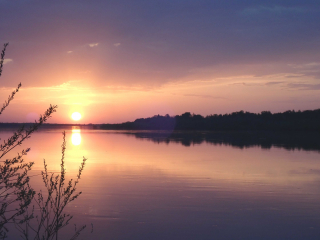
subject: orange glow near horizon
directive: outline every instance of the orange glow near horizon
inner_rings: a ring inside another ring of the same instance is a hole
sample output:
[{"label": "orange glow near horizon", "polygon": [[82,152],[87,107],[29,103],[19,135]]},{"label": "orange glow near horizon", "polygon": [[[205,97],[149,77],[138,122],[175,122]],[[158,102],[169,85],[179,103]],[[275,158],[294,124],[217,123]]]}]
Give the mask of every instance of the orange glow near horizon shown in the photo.
[{"label": "orange glow near horizon", "polygon": [[[253,85],[233,84],[241,79],[233,79],[234,81],[227,84],[220,84],[211,81],[203,82],[198,81],[190,82],[169,83],[155,88],[154,90],[142,89],[135,90],[134,88],[123,89],[109,88],[95,88],[90,86],[82,88],[77,88],[76,82],[66,83],[62,86],[68,85],[68,90],[56,86],[44,88],[25,88],[16,95],[12,106],[9,106],[1,117],[1,122],[31,122],[35,120],[30,118],[30,113],[42,114],[48,107],[50,102],[58,106],[57,112],[53,114],[48,123],[70,123],[80,122],[84,124],[120,123],[137,119],[151,117],[158,114],[163,115],[169,114],[171,116],[180,115],[185,112],[189,112],[206,116],[212,114],[224,114],[242,110],[257,113],[266,110],[273,112],[282,112],[291,109],[304,111],[305,110],[318,108],[315,104],[319,102],[320,95],[312,96],[307,92],[290,91],[284,95],[283,90],[279,89],[279,84],[261,85]],[[3,103],[12,89],[0,89],[0,97]],[[307,99],[307,102],[287,101],[288,97],[292,99]],[[272,96],[272,102],[281,102],[281,104],[271,104],[269,100]],[[79,101],[78,96],[83,96]],[[275,79],[281,83],[281,79]]]}]

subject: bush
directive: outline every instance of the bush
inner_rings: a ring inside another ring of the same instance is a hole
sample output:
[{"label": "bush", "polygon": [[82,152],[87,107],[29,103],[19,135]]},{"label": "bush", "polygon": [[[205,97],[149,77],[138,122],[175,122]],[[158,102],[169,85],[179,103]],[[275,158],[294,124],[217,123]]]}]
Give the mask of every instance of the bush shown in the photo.
[{"label": "bush", "polygon": [[[42,173],[43,180],[48,194],[44,196],[41,191],[37,194],[29,184],[29,180],[28,173],[31,169],[34,163],[25,163],[23,158],[30,150],[30,148],[23,149],[16,157],[10,159],[2,160],[10,151],[21,145],[27,139],[45,122],[46,122],[57,109],[57,105],[52,105],[40,116],[39,120],[26,129],[23,125],[17,130],[6,140],[0,146],[0,202],[1,206],[0,211],[0,239],[4,239],[8,237],[8,224],[14,224],[21,233],[24,239],[43,239],[41,240],[58,239],[58,231],[68,224],[72,217],[64,212],[66,205],[77,198],[81,193],[76,193],[76,186],[78,183],[85,164],[86,158],[84,158],[75,181],[70,180],[65,188],[65,180],[64,155],[66,149],[65,134],[63,132],[63,137],[61,167],[60,175],[54,176],[48,172],[46,163],[44,161],[44,170]],[[0,116],[7,107],[21,87],[20,82],[17,87],[9,96],[0,110]],[[1,53],[0,64],[0,78],[3,70],[4,60],[6,49],[9,43],[5,43]],[[71,239],[75,239],[85,227],[85,225],[76,231]],[[36,204],[40,210],[36,213],[33,205],[31,211],[30,210],[32,204]],[[36,224],[31,223],[36,219]]]}]

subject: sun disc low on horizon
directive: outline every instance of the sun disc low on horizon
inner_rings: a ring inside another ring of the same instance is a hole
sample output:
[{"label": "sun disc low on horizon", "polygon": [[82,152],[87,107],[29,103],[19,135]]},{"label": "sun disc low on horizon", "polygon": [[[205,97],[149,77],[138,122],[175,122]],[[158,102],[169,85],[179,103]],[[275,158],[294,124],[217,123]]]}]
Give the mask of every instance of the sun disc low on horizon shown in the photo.
[{"label": "sun disc low on horizon", "polygon": [[71,118],[76,121],[80,120],[82,116],[81,115],[79,112],[74,112],[73,114],[72,112]]}]

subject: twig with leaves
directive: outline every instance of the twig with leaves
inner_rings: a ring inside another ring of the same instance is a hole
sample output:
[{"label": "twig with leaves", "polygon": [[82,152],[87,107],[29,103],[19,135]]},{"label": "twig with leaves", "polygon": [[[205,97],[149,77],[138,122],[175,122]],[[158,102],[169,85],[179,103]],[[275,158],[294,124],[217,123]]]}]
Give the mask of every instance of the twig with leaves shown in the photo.
[{"label": "twig with leaves", "polygon": [[[76,188],[82,173],[87,159],[84,156],[75,180],[72,179],[66,183],[65,154],[66,146],[65,133],[63,131],[62,155],[60,167],[60,175],[56,175],[53,173],[49,174],[48,171],[46,162],[44,159],[44,170],[42,173],[42,178],[46,188],[46,192],[44,194],[41,190],[35,198],[36,207],[33,207],[30,213],[25,212],[22,219],[16,219],[16,225],[25,240],[29,239],[40,240],[45,239],[47,240],[58,239],[59,230],[68,225],[73,217],[69,214],[65,213],[65,207],[70,203],[79,197],[82,192],[76,192]],[[86,226],[85,225],[76,230],[71,239],[75,239]],[[32,222],[35,218],[36,223]],[[36,211],[39,214],[35,214]]]},{"label": "twig with leaves", "polygon": [[[21,83],[19,83],[18,87],[15,89],[4,103],[1,109],[0,110],[0,116],[2,113],[9,104],[13,99],[15,95],[19,90],[21,86]],[[2,74],[4,62],[5,53],[6,49],[9,44],[10,43],[5,43],[3,49],[1,53],[0,64],[0,77]]]},{"label": "twig with leaves", "polygon": [[[25,163],[23,157],[31,150],[28,148],[21,151],[17,156],[10,159],[2,160],[0,162],[0,239],[4,239],[7,238],[8,228],[5,226],[9,223],[13,223],[15,218],[24,214],[25,213],[35,194],[34,190],[29,185],[29,180],[28,173],[33,165],[33,162]],[[57,106],[50,106],[43,115],[40,116],[39,120],[28,128],[23,127],[23,126],[13,133],[13,135],[3,142],[0,146],[0,159],[1,159],[12,150],[18,146],[20,146],[24,140],[30,138],[31,134],[37,130],[56,110]],[[0,110],[0,116],[14,98],[15,94],[19,91],[21,84],[20,82],[16,89],[15,89],[5,102]],[[2,52],[1,50],[0,67],[0,76],[2,75],[5,53],[8,43],[5,43]]]}]

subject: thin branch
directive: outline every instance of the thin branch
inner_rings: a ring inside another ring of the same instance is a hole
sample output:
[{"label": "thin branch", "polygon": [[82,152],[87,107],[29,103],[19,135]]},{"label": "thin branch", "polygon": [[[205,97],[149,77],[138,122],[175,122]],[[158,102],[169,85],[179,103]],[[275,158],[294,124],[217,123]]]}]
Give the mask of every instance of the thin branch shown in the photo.
[{"label": "thin branch", "polygon": [[10,43],[5,43],[3,49],[1,53],[0,64],[0,75],[1,77],[2,73],[4,62],[5,53],[6,49],[9,44]]}]

